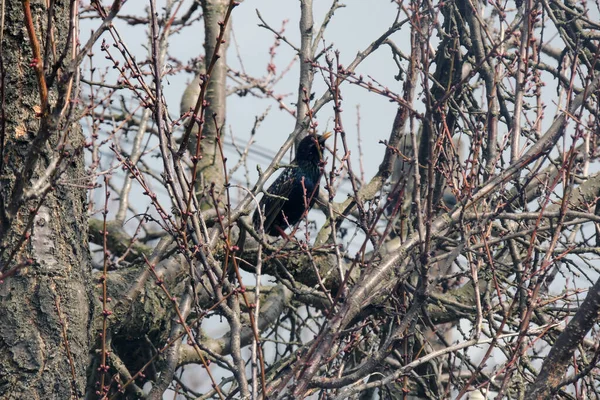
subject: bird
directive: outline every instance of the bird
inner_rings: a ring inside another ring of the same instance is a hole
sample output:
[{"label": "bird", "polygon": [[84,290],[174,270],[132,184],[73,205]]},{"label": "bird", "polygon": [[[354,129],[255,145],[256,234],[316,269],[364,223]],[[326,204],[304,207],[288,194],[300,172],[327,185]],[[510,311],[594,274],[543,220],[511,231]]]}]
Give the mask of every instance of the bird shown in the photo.
[{"label": "bird", "polygon": [[[259,204],[260,211],[265,211],[262,226],[267,234],[271,236],[285,236],[284,230],[289,226],[294,226],[313,205],[318,194],[321,175],[321,166],[326,141],[333,133],[327,132],[322,135],[309,134],[299,142],[294,160],[283,171],[265,192]],[[261,219],[259,210],[255,210],[253,217],[253,226],[257,232],[261,226]]]}]

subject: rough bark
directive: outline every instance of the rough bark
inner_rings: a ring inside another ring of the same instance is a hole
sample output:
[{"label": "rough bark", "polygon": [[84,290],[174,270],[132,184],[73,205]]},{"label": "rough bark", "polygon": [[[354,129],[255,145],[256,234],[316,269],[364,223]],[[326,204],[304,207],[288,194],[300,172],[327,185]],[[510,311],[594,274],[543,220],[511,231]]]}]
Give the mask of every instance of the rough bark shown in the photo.
[{"label": "rough bark", "polygon": [[[55,189],[29,199],[20,195],[16,190],[20,182],[25,193],[59,154],[58,144],[60,135],[68,130],[67,146],[71,149],[81,149],[83,138],[79,127],[60,119],[63,102],[59,95],[61,80],[55,78],[48,88],[49,98],[47,112],[40,115],[40,89],[32,63],[34,58],[25,24],[23,2],[6,2],[1,54],[5,120],[0,135],[4,145],[0,175],[0,275],[5,274],[0,286],[0,399],[57,399],[80,398],[84,393],[90,341],[90,265],[87,236],[86,191],[81,184],[84,174],[84,159],[81,151],[73,150],[64,158],[66,167]],[[63,62],[68,65],[70,52],[68,38],[70,3],[58,1],[54,6],[52,27],[57,52],[45,70],[47,78],[54,64],[64,54]],[[45,45],[48,13],[44,0],[30,5],[34,29],[43,50]],[[76,179],[80,185],[71,185]]]},{"label": "rough bark", "polygon": [[572,359],[574,353],[587,334],[597,321],[600,315],[600,280],[598,280],[590,290],[578,311],[562,333],[558,337],[554,345],[545,359],[536,380],[529,386],[525,398],[529,400],[540,400],[550,398],[561,385],[561,380],[564,376]]}]

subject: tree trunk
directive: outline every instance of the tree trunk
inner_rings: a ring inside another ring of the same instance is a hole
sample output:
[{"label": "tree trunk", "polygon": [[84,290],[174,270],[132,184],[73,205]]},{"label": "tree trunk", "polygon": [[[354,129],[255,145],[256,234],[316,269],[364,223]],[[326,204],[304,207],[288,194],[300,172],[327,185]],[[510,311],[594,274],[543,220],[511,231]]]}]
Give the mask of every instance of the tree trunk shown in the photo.
[{"label": "tree trunk", "polygon": [[[229,4],[229,0],[204,0],[202,4],[204,15],[205,50],[204,69],[210,76],[205,97],[206,101],[206,107],[204,113],[201,143],[201,151],[197,155],[201,157],[197,169],[201,174],[201,178],[197,183],[199,190],[207,189],[214,183],[214,190],[217,196],[222,191],[224,182],[223,175],[223,161],[217,143],[217,136],[225,133],[224,129],[226,110],[226,90],[227,68],[226,50],[229,43],[231,25],[220,27]],[[223,40],[217,52],[217,42],[222,29],[224,29]],[[209,68],[216,50],[218,57],[213,68]],[[192,143],[191,153],[196,155],[196,139]],[[211,201],[202,201],[206,208],[214,207]]]},{"label": "tree trunk", "polygon": [[[89,330],[91,303],[90,261],[89,257],[84,160],[82,152],[83,136],[68,102],[76,89],[67,89],[74,72],[66,70],[72,60],[69,29],[70,2],[53,2],[53,12],[49,14],[44,0],[33,3],[20,2],[6,2],[0,66],[2,92],[0,184],[0,346],[0,399],[57,399],[80,398],[84,395],[91,336]],[[27,28],[36,34],[44,60],[35,58],[31,38]],[[48,172],[52,172],[47,182],[56,182],[51,190],[33,186]],[[43,68],[45,80],[36,75],[35,63]],[[48,86],[47,107],[44,103],[41,86]],[[55,63],[60,63],[60,73],[52,79]],[[28,24],[27,9],[33,15]],[[53,162],[58,160],[57,168],[53,168]]]}]

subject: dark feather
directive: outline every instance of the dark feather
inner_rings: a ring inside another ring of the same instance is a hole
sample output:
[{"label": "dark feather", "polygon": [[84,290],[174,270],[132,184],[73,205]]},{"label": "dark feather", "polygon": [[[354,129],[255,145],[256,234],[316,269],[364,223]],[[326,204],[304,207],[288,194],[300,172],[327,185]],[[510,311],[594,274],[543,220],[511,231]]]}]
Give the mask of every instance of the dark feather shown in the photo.
[{"label": "dark feather", "polygon": [[[324,142],[331,134],[326,134],[322,136],[309,135],[300,142],[297,149],[296,157],[290,166],[285,168],[280,175],[266,191],[260,202],[260,207],[264,212],[264,229],[267,234],[278,237],[288,226],[294,226],[313,205],[318,192],[321,173],[320,168],[324,147]],[[260,217],[257,210],[253,216],[253,224],[257,231],[260,227]]]}]

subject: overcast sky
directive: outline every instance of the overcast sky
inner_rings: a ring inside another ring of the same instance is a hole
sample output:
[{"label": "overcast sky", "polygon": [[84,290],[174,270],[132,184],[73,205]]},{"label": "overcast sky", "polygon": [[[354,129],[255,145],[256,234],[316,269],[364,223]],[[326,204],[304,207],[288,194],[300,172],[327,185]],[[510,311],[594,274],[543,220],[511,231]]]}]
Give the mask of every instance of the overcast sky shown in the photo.
[{"label": "overcast sky", "polygon": [[[258,10],[267,23],[277,30],[281,28],[283,21],[287,20],[285,35],[293,44],[299,47],[299,28],[300,4],[298,0],[246,0],[234,9],[232,23],[237,46],[232,42],[228,49],[228,64],[235,69],[241,69],[238,53],[244,69],[248,74],[258,77],[266,76],[270,57],[269,50],[274,41],[274,34],[259,26]],[[343,65],[347,65],[378,36],[388,29],[396,17],[396,5],[388,0],[347,0],[346,7],[338,9],[324,36],[325,43],[340,51],[340,55]],[[358,166],[357,135],[357,113],[356,106],[360,104],[361,128],[364,154],[368,158],[364,164],[367,179],[377,172],[378,162],[385,148],[377,142],[388,138],[397,106],[381,96],[350,85],[344,85],[342,89],[343,101],[343,121],[353,153],[354,163]],[[270,106],[270,111],[257,133],[257,143],[276,151],[294,128],[294,118],[285,111],[280,109],[274,100],[258,100],[250,96],[245,97],[229,96],[227,114],[227,124],[236,138],[247,139],[254,124],[255,117],[262,114]],[[370,76],[397,93],[401,92],[401,82],[397,82],[394,78],[398,71],[387,46],[383,46],[357,69],[357,73]],[[203,31],[200,23],[171,37],[169,50],[170,55],[186,61],[203,54]],[[178,117],[180,99],[186,84],[191,79],[190,75],[181,74],[168,78],[164,90],[171,116]],[[275,93],[285,95],[285,101],[292,109],[296,99],[299,70],[299,63],[296,59],[291,69],[275,88]],[[148,26],[127,27],[120,22],[119,27],[128,41],[128,46],[142,58],[146,53],[141,40]],[[295,51],[283,41],[278,48],[275,60],[278,73],[287,67],[295,58]],[[314,19],[318,29],[332,1],[314,0]],[[317,117],[322,130],[333,128],[332,105],[326,105]],[[123,14],[139,14],[142,7],[147,7],[147,3],[129,1],[122,10]],[[408,29],[391,37],[407,52],[407,42]],[[314,90],[317,99],[323,94],[325,88],[321,76],[316,76]],[[264,166],[268,165],[268,160],[253,159],[253,163],[259,162]]]}]

